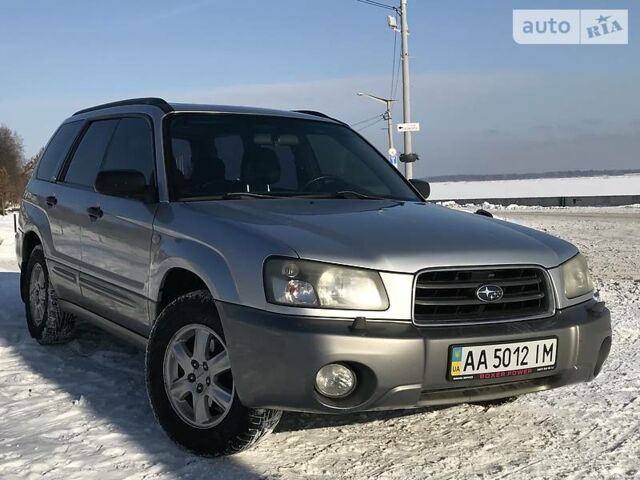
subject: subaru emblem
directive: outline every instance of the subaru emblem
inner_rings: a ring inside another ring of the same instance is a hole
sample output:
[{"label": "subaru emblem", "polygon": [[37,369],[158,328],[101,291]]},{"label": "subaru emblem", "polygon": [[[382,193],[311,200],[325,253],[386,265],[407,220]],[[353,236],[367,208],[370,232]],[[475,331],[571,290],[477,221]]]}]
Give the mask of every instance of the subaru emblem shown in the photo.
[{"label": "subaru emblem", "polygon": [[476,297],[480,300],[484,302],[493,302],[501,300],[504,294],[503,290],[500,286],[494,285],[483,285],[476,290]]}]

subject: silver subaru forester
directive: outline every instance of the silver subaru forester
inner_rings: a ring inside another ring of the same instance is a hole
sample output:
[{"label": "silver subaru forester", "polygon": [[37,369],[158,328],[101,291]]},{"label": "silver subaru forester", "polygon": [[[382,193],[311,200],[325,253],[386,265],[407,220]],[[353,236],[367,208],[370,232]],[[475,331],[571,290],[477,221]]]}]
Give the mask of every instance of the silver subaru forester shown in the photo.
[{"label": "silver subaru forester", "polygon": [[335,413],[499,400],[592,379],[599,373],[611,347],[610,313],[595,296],[586,261],[572,244],[541,232],[486,216],[450,210],[427,202],[428,183],[406,180],[364,139],[342,122],[313,111],[293,112],[223,106],[170,104],[155,97],[115,102],[83,110],[66,119],[49,142],[22,199],[16,245],[29,333],[42,344],[61,343],[72,337],[76,318],[89,321],[146,348],[146,381],[151,407],[169,436],[192,451],[212,455],[230,454],[249,447],[275,427],[283,410]]}]

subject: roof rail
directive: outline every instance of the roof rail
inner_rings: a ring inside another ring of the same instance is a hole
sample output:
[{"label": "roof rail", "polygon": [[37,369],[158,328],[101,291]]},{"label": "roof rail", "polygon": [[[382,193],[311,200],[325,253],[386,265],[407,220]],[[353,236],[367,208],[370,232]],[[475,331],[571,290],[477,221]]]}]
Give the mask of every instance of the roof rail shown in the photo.
[{"label": "roof rail", "polygon": [[298,113],[310,115],[325,118],[336,122],[344,125],[348,125],[346,123],[321,112],[312,110],[293,110],[294,113]]},{"label": "roof rail", "polygon": [[108,108],[132,105],[147,105],[156,106],[166,113],[173,111],[173,107],[164,100],[160,98],[147,97],[145,98],[139,98],[129,99],[102,104],[77,111],[73,115],[77,115],[89,112]]}]

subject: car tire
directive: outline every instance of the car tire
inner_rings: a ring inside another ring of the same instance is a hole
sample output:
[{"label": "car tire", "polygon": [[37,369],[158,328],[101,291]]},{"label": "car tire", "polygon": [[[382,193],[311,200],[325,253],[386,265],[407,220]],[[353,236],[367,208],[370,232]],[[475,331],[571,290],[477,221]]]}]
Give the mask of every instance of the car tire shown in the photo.
[{"label": "car tire", "polygon": [[233,454],[252,447],[274,429],[280,420],[281,412],[276,410],[247,408],[240,402],[234,385],[222,326],[213,300],[208,291],[200,290],[180,297],[168,305],[159,316],[151,331],[146,350],[146,374],[147,390],[152,409],[159,423],[172,440],[189,450],[200,455],[217,456]]},{"label": "car tire", "polygon": [[73,336],[75,328],[75,317],[71,314],[62,311],[58,305],[56,293],[49,280],[49,276],[43,251],[41,246],[36,246],[31,253],[26,268],[25,286],[26,290],[25,300],[25,311],[28,329],[31,336],[43,345],[59,344],[68,342]]}]

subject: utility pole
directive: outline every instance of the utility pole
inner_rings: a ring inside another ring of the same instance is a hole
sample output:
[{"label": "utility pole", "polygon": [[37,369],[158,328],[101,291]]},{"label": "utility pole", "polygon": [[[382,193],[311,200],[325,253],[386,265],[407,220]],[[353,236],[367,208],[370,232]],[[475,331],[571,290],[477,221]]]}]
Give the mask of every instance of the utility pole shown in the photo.
[{"label": "utility pole", "polygon": [[[408,180],[413,178],[413,163],[419,159],[418,155],[413,150],[411,132],[420,130],[420,124],[411,122],[411,101],[409,65],[409,49],[408,42],[409,38],[408,15],[407,6],[408,0],[400,0],[400,8],[383,3],[376,2],[368,0],[358,0],[358,1],[389,10],[395,11],[396,16],[388,15],[387,20],[388,26],[401,34],[401,54],[402,70],[403,92],[403,123],[398,125],[398,131],[404,133],[404,151],[400,156],[400,161],[405,164],[405,176]],[[388,126],[391,126],[390,113],[390,109],[388,105],[387,110],[387,116]],[[401,16],[401,29],[397,28],[397,15]],[[392,140],[390,132],[390,145]],[[378,98],[381,101],[387,100]]]},{"label": "utility pole", "polygon": [[370,98],[375,101],[385,104],[386,109],[382,117],[387,121],[388,139],[388,144],[389,148],[388,153],[388,157],[391,163],[397,168],[397,160],[392,160],[396,157],[397,153],[395,150],[393,138],[392,106],[392,103],[397,100],[389,99],[366,93],[360,92],[356,95]]},{"label": "utility pole", "polygon": [[[409,55],[408,38],[409,34],[407,8],[407,0],[401,0],[401,34],[402,44],[401,42],[402,56],[403,96],[403,122],[406,124],[411,122],[410,90]],[[410,180],[413,176],[413,161],[417,160],[417,155],[413,154],[411,131],[404,131],[404,150],[403,157],[405,161],[405,177]]]}]

